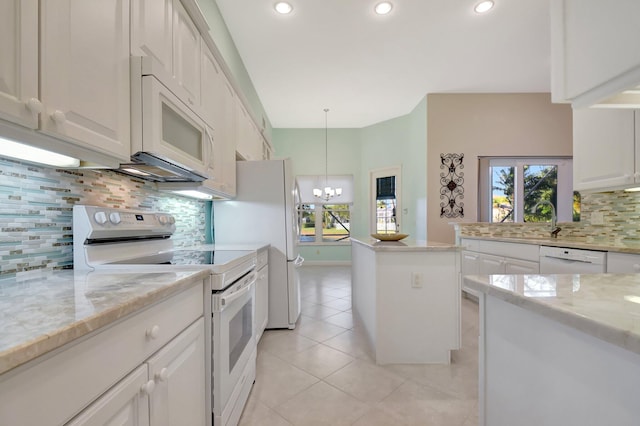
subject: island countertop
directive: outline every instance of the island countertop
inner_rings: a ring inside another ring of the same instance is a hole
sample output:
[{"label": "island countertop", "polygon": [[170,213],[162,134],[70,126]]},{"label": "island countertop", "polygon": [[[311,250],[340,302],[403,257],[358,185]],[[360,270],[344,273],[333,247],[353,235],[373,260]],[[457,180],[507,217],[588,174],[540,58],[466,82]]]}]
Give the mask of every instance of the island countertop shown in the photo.
[{"label": "island countertop", "polygon": [[640,274],[560,274],[558,275],[508,275],[464,276],[465,284],[471,288],[536,313],[633,352],[640,355]]},{"label": "island countertop", "polygon": [[382,241],[372,238],[367,238],[359,239],[352,237],[351,240],[352,242],[366,247],[378,252],[415,252],[438,251],[458,251],[460,247],[454,244],[426,241],[418,241],[410,239],[407,239],[399,241]]},{"label": "island countertop", "polygon": [[192,286],[194,282],[208,276],[208,271],[197,269],[172,272],[143,272],[119,271],[98,272],[58,271],[30,274],[24,277],[0,280],[0,327],[3,331],[0,335],[0,374],[94,331],[130,314]]}]

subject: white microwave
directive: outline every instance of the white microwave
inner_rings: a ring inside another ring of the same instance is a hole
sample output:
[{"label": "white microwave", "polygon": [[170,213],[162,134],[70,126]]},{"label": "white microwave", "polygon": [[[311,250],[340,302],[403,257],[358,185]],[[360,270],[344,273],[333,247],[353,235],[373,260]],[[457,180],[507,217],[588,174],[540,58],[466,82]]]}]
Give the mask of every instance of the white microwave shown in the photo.
[{"label": "white microwave", "polygon": [[181,89],[176,86],[172,91],[173,81],[162,68],[156,67],[150,58],[142,57],[132,57],[131,89],[132,93],[132,163],[121,165],[120,171],[152,180],[164,182],[202,181],[210,177],[208,173],[213,163],[213,130],[185,103],[176,95]]}]

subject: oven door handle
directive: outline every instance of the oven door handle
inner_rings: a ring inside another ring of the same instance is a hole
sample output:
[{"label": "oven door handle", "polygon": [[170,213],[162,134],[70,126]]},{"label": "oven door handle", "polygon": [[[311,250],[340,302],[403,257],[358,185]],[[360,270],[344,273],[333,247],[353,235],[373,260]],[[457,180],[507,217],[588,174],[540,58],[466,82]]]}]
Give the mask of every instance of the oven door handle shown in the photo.
[{"label": "oven door handle", "polygon": [[243,287],[239,290],[233,293],[228,296],[224,296],[220,298],[221,309],[223,309],[231,303],[237,299],[243,296],[250,291],[255,282],[255,273],[252,273],[252,277],[250,281],[247,285]]}]

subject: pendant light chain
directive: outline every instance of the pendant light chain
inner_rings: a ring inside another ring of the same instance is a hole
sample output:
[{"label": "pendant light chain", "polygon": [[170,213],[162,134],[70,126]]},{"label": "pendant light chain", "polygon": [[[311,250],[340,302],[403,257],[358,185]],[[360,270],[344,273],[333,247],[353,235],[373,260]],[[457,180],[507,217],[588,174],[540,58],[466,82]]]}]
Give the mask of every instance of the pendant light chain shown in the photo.
[{"label": "pendant light chain", "polygon": [[325,108],[324,110],[325,114],[325,187],[328,187],[328,113],[329,109]]}]

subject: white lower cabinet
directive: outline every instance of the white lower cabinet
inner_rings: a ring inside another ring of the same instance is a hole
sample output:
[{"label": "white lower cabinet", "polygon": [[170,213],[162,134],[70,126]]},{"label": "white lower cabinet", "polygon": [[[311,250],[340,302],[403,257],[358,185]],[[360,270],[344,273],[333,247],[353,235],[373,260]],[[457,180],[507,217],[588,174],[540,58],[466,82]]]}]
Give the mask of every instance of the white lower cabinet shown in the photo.
[{"label": "white lower cabinet", "polygon": [[205,348],[204,298],[203,281],[189,288],[101,330],[93,335],[71,343],[0,376],[0,425],[40,426],[45,424],[94,425],[211,425],[211,413],[207,412],[205,403],[210,396],[210,379],[205,371],[209,357]]},{"label": "white lower cabinet", "polygon": [[118,425],[188,425],[205,425],[205,383],[204,319],[201,318],[128,376],[112,388],[68,424],[69,426]]},{"label": "white lower cabinet", "polygon": [[[539,245],[471,239],[462,239],[461,244],[465,249],[461,251],[461,271],[462,275],[481,275],[504,274],[535,274],[539,273]],[[463,281],[463,291],[477,295],[476,292],[466,287]]]},{"label": "white lower cabinet", "polygon": [[256,342],[259,342],[268,322],[269,290],[269,281],[268,250],[264,250],[263,252],[258,253],[258,274],[256,282],[255,310],[256,334]]},{"label": "white lower cabinet", "polygon": [[207,416],[210,420],[211,415],[206,412],[205,359],[204,318],[200,319],[147,361],[149,372],[149,379],[155,383],[155,388],[150,396],[150,425],[205,425]]},{"label": "white lower cabinet", "polygon": [[109,425],[118,426],[122,425],[133,426],[142,426],[149,425],[149,393],[144,390],[154,385],[149,385],[147,366],[143,365],[135,370],[96,401],[68,424],[68,426],[94,426]]},{"label": "white lower cabinet", "polygon": [[636,254],[612,252],[607,252],[607,273],[640,273],[640,255]]}]

